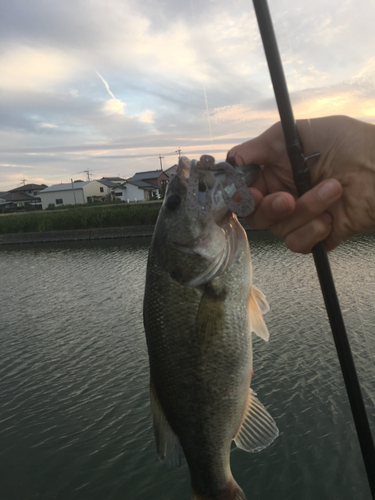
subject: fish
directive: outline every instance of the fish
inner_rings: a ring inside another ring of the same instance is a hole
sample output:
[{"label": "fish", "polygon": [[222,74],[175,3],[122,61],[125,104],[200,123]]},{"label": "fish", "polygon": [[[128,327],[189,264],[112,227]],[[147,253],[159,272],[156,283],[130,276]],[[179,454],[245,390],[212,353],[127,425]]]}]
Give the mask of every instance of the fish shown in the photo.
[{"label": "fish", "polygon": [[260,451],[273,442],[279,432],[273,419],[257,398],[250,386],[253,368],[252,332],[267,341],[270,335],[262,316],[270,309],[265,295],[252,284],[252,264],[247,236],[237,217],[247,215],[254,210],[254,200],[248,188],[258,174],[259,166],[235,167],[225,162],[215,163],[214,157],[204,154],[199,161],[181,157],[176,174],[170,179],[156,225],[148,256],[143,311],[150,370],[150,395],[152,419],[157,452],[161,461],[172,469],[179,467],[185,456],[190,472],[192,500],[246,500],[245,494],[233,477],[230,467],[230,454],[233,440],[237,447],[249,452]]}]

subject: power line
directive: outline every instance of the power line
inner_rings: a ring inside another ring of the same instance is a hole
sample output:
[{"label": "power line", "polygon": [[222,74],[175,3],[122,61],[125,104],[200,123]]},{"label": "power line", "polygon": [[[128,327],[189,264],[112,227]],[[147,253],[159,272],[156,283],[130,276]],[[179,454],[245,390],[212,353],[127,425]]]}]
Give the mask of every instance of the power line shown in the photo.
[{"label": "power line", "polygon": [[[180,160],[181,154],[181,148],[180,147],[175,151],[165,152],[161,154],[157,155],[141,155],[126,159],[123,159],[124,163],[131,164],[132,162],[137,163],[144,161],[149,161],[156,158],[159,158],[160,164],[161,169],[163,169],[162,163],[162,159],[173,156],[178,153]],[[92,178],[92,172],[99,171],[105,171],[114,169],[114,167],[112,166],[96,169],[89,169],[72,173],[73,172],[66,172],[64,175],[67,177],[75,176],[81,173],[85,173],[88,179]],[[58,180],[61,182],[61,174],[54,176],[48,176],[48,180],[43,183]],[[0,186],[0,190],[12,189],[16,183],[9,183]],[[27,179],[23,178],[19,184],[25,185]],[[97,157],[96,160],[100,160],[100,157]]]}]

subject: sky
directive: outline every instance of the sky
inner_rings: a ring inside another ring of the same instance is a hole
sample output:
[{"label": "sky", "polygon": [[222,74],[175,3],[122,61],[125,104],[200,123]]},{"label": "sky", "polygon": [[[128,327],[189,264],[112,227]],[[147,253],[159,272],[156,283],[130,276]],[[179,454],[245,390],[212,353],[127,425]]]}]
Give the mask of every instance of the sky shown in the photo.
[{"label": "sky", "polygon": [[[162,168],[167,169],[178,161],[178,151],[191,158],[197,158],[202,154],[212,154],[218,160],[224,159],[229,148],[259,134],[279,118],[252,3],[248,0],[55,0],[2,0],[0,4],[0,191],[6,191],[26,183],[53,184],[87,178],[87,171],[92,179],[114,176],[128,177],[137,172]],[[375,124],[375,1],[368,0],[268,0],[296,118],[309,118],[334,114],[345,114]]]}]

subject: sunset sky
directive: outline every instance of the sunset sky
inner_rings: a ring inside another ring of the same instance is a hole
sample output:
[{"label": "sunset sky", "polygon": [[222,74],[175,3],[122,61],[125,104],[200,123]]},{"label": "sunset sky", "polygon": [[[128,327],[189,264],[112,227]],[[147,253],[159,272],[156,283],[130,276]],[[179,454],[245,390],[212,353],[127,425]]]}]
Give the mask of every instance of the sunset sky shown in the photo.
[{"label": "sunset sky", "polygon": [[[178,148],[191,159],[206,152],[222,160],[230,147],[260,133],[278,119],[272,88],[251,0],[141,0],[14,0],[0,2],[0,192],[19,186],[22,182],[51,184],[86,178],[85,170],[89,170],[93,179],[105,176],[131,176],[137,171],[160,169],[159,155],[163,156],[163,168],[176,164]],[[296,118],[313,117],[343,113],[375,124],[375,2],[371,0],[268,0],[271,10]]]}]

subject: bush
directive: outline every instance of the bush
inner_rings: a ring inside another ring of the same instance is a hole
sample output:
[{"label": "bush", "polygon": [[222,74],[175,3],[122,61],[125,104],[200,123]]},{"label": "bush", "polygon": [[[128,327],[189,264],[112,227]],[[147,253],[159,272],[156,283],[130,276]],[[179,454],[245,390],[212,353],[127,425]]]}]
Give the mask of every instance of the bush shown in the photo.
[{"label": "bush", "polygon": [[94,228],[117,227],[126,226],[149,225],[155,224],[160,208],[160,204],[140,205],[132,205],[116,203],[108,206],[88,208],[82,205],[77,208],[77,204],[74,208],[62,211],[56,210],[52,212],[42,212],[2,216],[0,218],[0,234],[18,233],[27,232],[40,232],[58,230],[89,229]]}]

